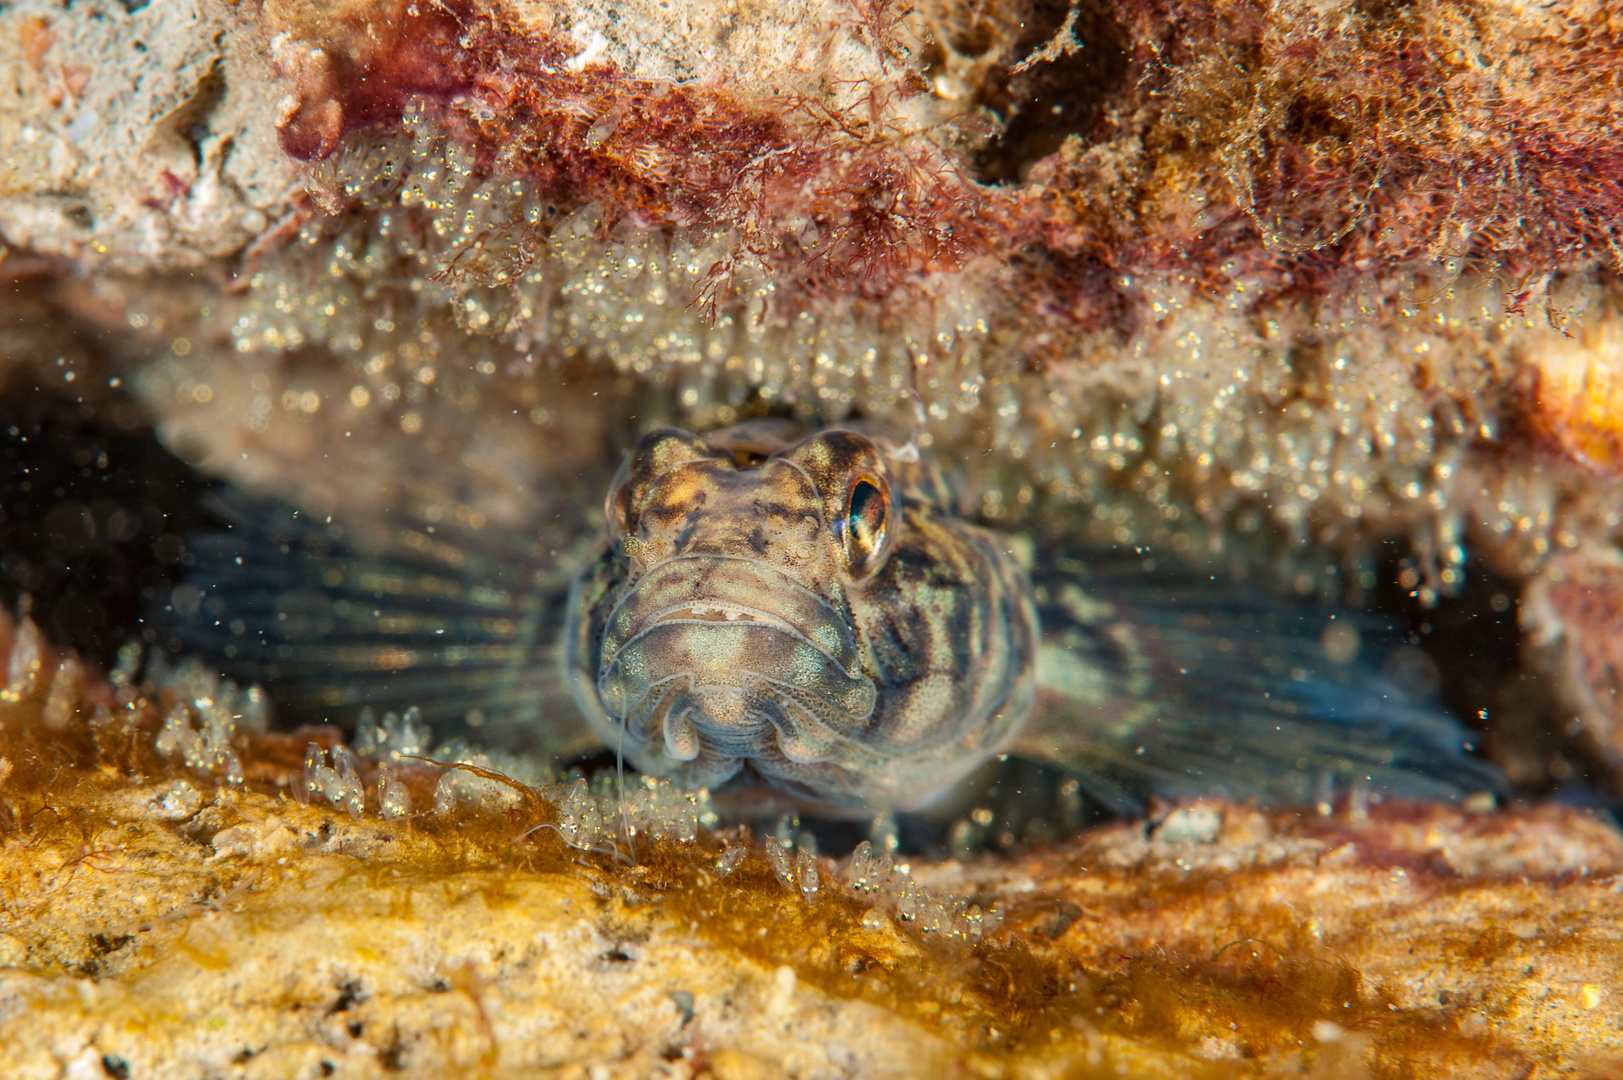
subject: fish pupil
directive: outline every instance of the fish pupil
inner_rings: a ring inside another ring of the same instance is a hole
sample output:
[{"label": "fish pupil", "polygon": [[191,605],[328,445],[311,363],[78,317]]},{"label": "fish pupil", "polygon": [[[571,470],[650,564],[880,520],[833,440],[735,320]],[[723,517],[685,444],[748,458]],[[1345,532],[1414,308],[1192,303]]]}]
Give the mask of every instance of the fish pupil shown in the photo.
[{"label": "fish pupil", "polygon": [[847,536],[853,563],[860,565],[875,555],[883,545],[887,516],[886,496],[874,483],[864,478],[857,481],[851,490],[847,518]]}]

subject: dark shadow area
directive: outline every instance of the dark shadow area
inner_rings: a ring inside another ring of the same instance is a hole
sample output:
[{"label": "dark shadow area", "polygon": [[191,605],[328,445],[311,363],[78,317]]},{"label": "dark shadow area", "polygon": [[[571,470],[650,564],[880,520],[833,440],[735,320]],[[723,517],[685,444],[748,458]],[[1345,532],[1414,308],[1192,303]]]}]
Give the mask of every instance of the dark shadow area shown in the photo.
[{"label": "dark shadow area", "polygon": [[1467,563],[1464,588],[1427,609],[1400,583],[1407,566],[1394,553],[1384,560],[1378,577],[1382,584],[1372,598],[1373,610],[1401,618],[1411,629],[1411,640],[1433,663],[1439,698],[1462,722],[1484,734],[1483,755],[1502,768],[1518,792],[1591,803],[1616,788],[1619,779],[1582,742],[1568,712],[1562,709],[1547,676],[1523,666],[1518,586],[1475,562]]},{"label": "dark shadow area", "polygon": [[95,408],[15,372],[10,384],[0,389],[0,603],[14,612],[26,596],[30,614],[51,641],[104,668],[111,664],[119,644],[142,635],[142,615],[178,581],[188,555],[182,536],[215,525],[201,503],[212,484],[159,444],[149,427],[124,427],[107,409]]},{"label": "dark shadow area", "polygon": [[1102,0],[1080,0],[1073,35],[1084,47],[1016,74],[1012,67],[1048,44],[1064,25],[1071,8],[1067,0],[1039,0],[1025,33],[1014,48],[1009,63],[994,68],[976,96],[976,104],[988,108],[1005,122],[1002,134],[977,151],[972,160],[982,181],[989,183],[1019,183],[1033,164],[1058,150],[1068,136],[1076,134],[1086,139],[1099,123],[1105,103],[1114,95],[1128,71],[1127,38],[1110,5]]}]

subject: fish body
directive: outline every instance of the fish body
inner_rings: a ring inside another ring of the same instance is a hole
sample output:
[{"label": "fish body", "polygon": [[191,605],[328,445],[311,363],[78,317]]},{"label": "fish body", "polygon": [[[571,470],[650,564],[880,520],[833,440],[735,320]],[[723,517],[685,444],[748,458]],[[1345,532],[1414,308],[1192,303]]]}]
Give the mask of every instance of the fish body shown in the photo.
[{"label": "fish body", "polygon": [[1003,537],[959,519],[937,499],[913,457],[853,430],[833,429],[787,444],[772,430],[744,426],[703,438],[673,428],[651,432],[630,455],[606,498],[609,543],[574,584],[565,634],[567,675],[575,700],[597,733],[645,772],[677,778],[692,787],[719,788],[749,773],[811,805],[840,809],[916,809],[1009,746],[1030,714],[1035,691],[1039,633],[1031,583]]},{"label": "fish body", "polygon": [[[567,525],[568,489],[541,487],[528,533],[517,510],[498,528],[456,527],[457,514],[405,515],[386,528],[356,529],[239,493],[225,500],[231,529],[193,538],[188,600],[153,616],[235,679],[266,684],[285,721],[352,722],[358,711],[419,708],[439,734],[564,765],[604,747],[644,772],[719,792],[768,791],[821,814],[854,815],[928,807],[993,757],[1014,754],[1068,774],[1100,805],[1133,813],[1153,797],[1206,795],[1280,803],[1321,803],[1339,793],[1447,799],[1503,786],[1497,771],[1470,754],[1467,732],[1433,701],[1408,695],[1384,675],[1380,661],[1398,645],[1380,620],[1276,596],[1137,549],[1099,549],[1058,533],[1037,537],[1025,566],[1014,538],[967,519],[942,471],[884,433],[756,421],[700,435],[667,426],[644,435],[609,482],[583,474],[603,503],[595,524]],[[520,496],[481,501],[479,471],[458,473],[465,505],[524,506],[530,487],[507,485]]]}]

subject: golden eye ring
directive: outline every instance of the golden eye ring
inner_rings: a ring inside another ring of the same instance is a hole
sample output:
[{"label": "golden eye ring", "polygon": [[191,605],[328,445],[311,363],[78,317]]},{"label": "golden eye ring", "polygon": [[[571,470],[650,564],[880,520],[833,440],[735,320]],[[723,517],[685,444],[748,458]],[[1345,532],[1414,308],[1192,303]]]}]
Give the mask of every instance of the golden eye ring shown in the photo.
[{"label": "golden eye ring", "polygon": [[854,572],[865,574],[874,570],[886,551],[890,525],[890,496],[882,481],[860,474],[853,482],[847,497],[842,531],[847,560]]}]

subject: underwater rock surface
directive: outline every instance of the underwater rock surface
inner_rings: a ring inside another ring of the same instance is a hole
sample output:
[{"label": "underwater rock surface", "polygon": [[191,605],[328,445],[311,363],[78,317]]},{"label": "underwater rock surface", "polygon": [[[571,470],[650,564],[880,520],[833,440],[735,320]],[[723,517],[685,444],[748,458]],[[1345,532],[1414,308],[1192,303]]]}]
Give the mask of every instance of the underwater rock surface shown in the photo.
[{"label": "underwater rock surface", "polygon": [[[636,434],[662,421],[704,429],[759,415],[887,421],[956,466],[968,515],[1001,529],[1186,557],[1358,607],[1383,592],[1409,599],[1420,626],[1481,619],[1509,642],[1442,674],[1488,731],[1488,754],[1526,791],[1585,779],[1603,795],[1623,792],[1618,636],[1623,518],[1623,160],[1617,115],[1623,31],[1605,3],[1372,5],[1349,2],[920,3],[279,2],[21,0],[0,13],[0,382],[12,443],[56,441],[52,468],[7,483],[0,524],[44,537],[44,556],[0,552],[0,599],[67,590],[41,619],[56,644],[97,642],[113,684],[48,646],[9,676],[0,729],[0,1072],[22,1077],[421,1075],[1585,1076],[1623,1068],[1623,842],[1607,820],[1567,807],[1330,806],[1297,812],[1197,803],[1026,849],[877,870],[699,826],[692,804],[627,864],[601,792],[506,787],[441,765],[343,754],[335,728],[296,736],[202,721],[124,680],[112,652],[150,606],[184,599],[185,534],[206,524],[163,501],[207,486],[169,461],[81,503],[74,479],[130,466],[150,431],[199,470],[374,538],[432,527],[521,543],[537,589],[557,594],[599,532],[603,486]],[[35,424],[39,394],[72,423]],[[670,812],[650,788],[637,814]]]},{"label": "underwater rock surface", "polygon": [[367,787],[354,803],[302,795],[301,737],[238,731],[230,745],[240,770],[162,752],[163,701],[84,685],[72,673],[13,686],[0,709],[0,1056],[8,1077],[628,1076],[825,1077],[1277,1076],[1544,1077],[1595,1075],[1623,1061],[1623,1007],[1614,976],[1623,960],[1623,839],[1612,827],[1570,808],[1499,811],[1408,805],[1293,812],[1201,802],[1013,856],[954,861],[814,858],[735,831],[646,830],[634,865],[606,846],[571,846],[578,822],[558,789],[427,806],[440,766],[404,760],[396,766],[409,799]]},{"label": "underwater rock surface", "polygon": [[[303,459],[342,460],[345,429],[424,430],[436,408],[553,422],[523,374],[573,359],[662,388],[670,417],[700,430],[766,408],[826,421],[861,414],[910,422],[915,391],[927,409],[926,441],[972,454],[995,450],[973,495],[986,519],[1019,526],[1046,508],[1092,511],[1098,539],[1196,552],[1266,525],[1303,547],[1287,570],[1305,592],[1370,592],[1381,542],[1399,537],[1412,555],[1403,587],[1427,603],[1460,589],[1469,559],[1520,580],[1557,552],[1616,541],[1618,252],[1623,250],[1623,156],[1610,115],[1623,47],[1603,5],[1428,5],[1422,10],[1261,3],[991,5],[812,2],[761,6],[497,2],[219,5],[162,0],[136,8],[28,1],[3,13],[15,72],[0,137],[15,171],[0,197],[0,221],[18,273],[79,276],[52,287],[70,312],[128,333],[146,407],[211,469],[294,496],[310,470],[273,462],[291,438]],[[122,49],[152,37],[176,57]]]}]

